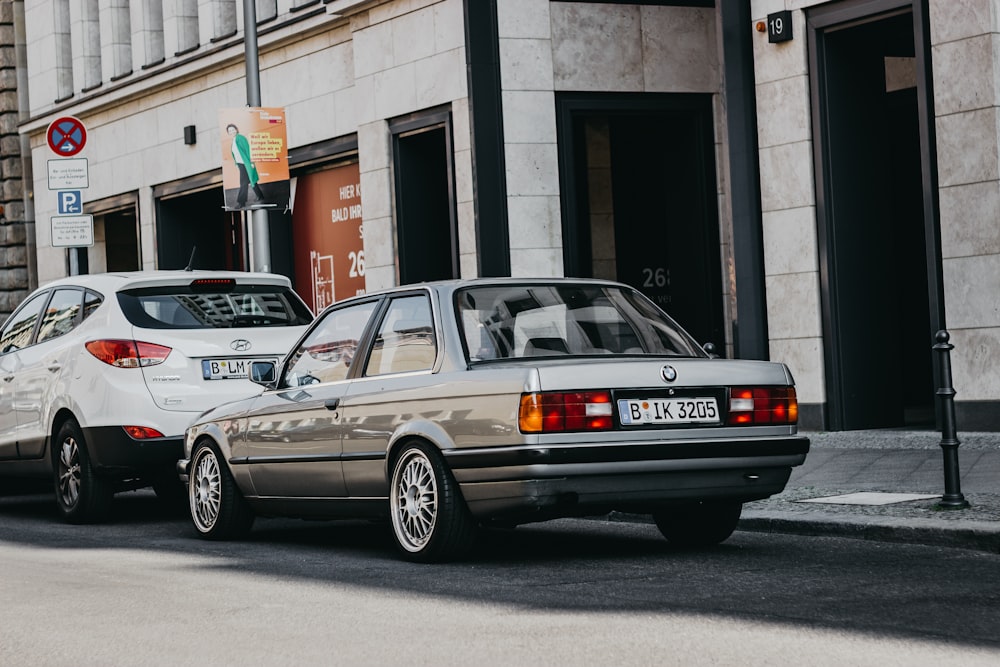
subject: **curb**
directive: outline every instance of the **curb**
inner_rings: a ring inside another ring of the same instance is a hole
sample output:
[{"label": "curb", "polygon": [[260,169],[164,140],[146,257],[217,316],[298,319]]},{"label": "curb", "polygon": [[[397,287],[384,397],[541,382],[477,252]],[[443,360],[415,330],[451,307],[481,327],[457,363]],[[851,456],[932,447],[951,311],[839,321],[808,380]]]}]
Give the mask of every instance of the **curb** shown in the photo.
[{"label": "curb", "polygon": [[808,513],[772,511],[745,510],[736,530],[754,532],[793,534],[807,536],[829,536],[889,542],[951,547],[1000,553],[1000,523],[985,521],[954,521],[938,519],[919,519],[900,517],[862,516],[814,512]]}]

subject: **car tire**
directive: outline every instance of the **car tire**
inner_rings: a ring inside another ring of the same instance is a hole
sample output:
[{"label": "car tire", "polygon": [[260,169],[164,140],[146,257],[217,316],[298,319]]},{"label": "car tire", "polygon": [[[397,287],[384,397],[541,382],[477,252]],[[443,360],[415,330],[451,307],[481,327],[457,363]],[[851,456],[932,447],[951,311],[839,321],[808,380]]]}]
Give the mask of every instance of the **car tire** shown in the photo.
[{"label": "car tire", "polygon": [[109,513],[113,496],[113,488],[110,481],[98,475],[92,466],[89,449],[78,423],[72,418],[61,424],[54,441],[54,458],[53,462],[54,486],[58,509],[63,519],[72,524],[96,523],[105,520]]},{"label": "car tire", "polygon": [[726,540],[734,531],[741,516],[742,502],[703,502],[696,504],[670,508],[654,512],[652,516],[661,534],[673,545],[683,547],[700,547],[716,545]]},{"label": "car tire", "polygon": [[466,554],[476,538],[477,526],[462,497],[456,481],[435,447],[415,440],[403,446],[393,464],[390,488],[390,510],[393,535],[399,550],[406,560],[426,563],[453,560]]},{"label": "car tire", "polygon": [[190,478],[188,486],[189,507],[193,523],[199,535],[207,539],[222,540],[242,537],[250,531],[255,517],[252,510],[239,489],[216,445],[206,440],[197,444],[192,457]]}]

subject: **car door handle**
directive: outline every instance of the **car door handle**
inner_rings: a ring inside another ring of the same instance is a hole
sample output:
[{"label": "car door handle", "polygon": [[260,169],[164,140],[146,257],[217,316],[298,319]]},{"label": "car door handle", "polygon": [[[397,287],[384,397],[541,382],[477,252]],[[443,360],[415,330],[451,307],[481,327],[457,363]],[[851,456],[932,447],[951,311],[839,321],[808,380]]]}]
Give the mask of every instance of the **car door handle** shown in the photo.
[{"label": "car door handle", "polygon": [[5,382],[11,382],[14,378],[14,376],[12,375],[8,375],[3,378]]},{"label": "car door handle", "polygon": [[47,369],[51,372],[56,372],[60,370],[61,368],[61,364],[57,362],[51,362],[47,367]]},{"label": "car door handle", "polygon": [[334,399],[329,399],[324,403],[325,407],[329,410],[336,410],[339,406],[339,398],[332,398]]}]

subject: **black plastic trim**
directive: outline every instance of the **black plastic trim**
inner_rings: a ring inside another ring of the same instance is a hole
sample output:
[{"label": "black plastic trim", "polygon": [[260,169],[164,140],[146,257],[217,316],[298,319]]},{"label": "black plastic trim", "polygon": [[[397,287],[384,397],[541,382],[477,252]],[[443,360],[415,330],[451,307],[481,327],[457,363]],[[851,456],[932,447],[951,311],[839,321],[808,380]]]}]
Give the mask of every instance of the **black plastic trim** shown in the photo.
[{"label": "black plastic trim", "polygon": [[81,428],[83,433],[92,462],[99,471],[106,473],[117,471],[124,474],[145,469],[163,467],[173,470],[177,462],[183,455],[183,437],[169,437],[138,440],[131,438],[121,426],[105,426]]},{"label": "black plastic trim", "polygon": [[794,455],[807,453],[809,449],[809,438],[802,436],[757,440],[732,440],[700,442],[639,444],[575,447],[561,447],[529,446],[493,451],[482,449],[472,451],[448,450],[442,452],[452,469],[505,467],[510,466],[612,462],[672,460]]}]

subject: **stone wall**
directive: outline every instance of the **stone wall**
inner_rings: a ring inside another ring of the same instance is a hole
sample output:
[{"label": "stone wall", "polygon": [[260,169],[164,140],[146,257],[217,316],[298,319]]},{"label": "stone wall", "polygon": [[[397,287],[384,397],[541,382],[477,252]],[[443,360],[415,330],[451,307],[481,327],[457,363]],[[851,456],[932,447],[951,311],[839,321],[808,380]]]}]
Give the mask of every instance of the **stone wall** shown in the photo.
[{"label": "stone wall", "polygon": [[4,207],[0,220],[0,322],[4,321],[29,292],[29,280],[23,198],[22,193],[22,167],[18,129],[18,106],[17,91],[14,16],[12,0],[0,0],[0,206]]},{"label": "stone wall", "polygon": [[[793,370],[800,404],[821,405],[827,401],[820,296],[820,277],[814,184],[812,165],[813,150],[805,14],[797,10],[793,15],[793,41],[770,44],[766,33],[754,32],[754,64],[757,94],[758,136],[762,215],[770,358],[784,362]],[[783,9],[788,3],[756,0],[751,4],[754,20],[765,20],[767,13]]]},{"label": "stone wall", "polygon": [[[996,402],[1000,396],[1000,376],[991,370],[1000,358],[1000,312],[995,295],[1000,288],[1000,84],[1000,37],[997,26],[1000,19],[1000,0],[930,0],[929,5],[940,204],[941,251],[944,280],[947,327],[951,335],[954,386],[959,390],[958,401]],[[970,424],[964,417],[959,423]]]}]

